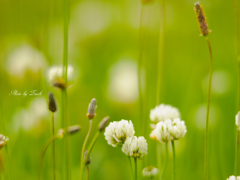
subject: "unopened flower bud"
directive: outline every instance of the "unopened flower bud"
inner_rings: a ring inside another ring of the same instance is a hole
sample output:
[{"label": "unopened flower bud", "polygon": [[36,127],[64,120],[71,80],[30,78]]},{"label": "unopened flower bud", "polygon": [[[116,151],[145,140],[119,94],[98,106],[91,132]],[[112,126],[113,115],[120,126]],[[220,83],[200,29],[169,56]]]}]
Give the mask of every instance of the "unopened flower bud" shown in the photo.
[{"label": "unopened flower bud", "polygon": [[0,150],[4,147],[9,140],[8,137],[6,137],[1,134],[0,135]]},{"label": "unopened flower bud", "polygon": [[195,12],[197,16],[199,26],[201,33],[203,36],[207,36],[208,35],[210,31],[209,32],[208,26],[206,20],[206,18],[203,11],[202,7],[199,3],[198,1],[196,4],[195,2]]},{"label": "unopened flower bud", "polygon": [[68,127],[68,134],[72,134],[76,133],[81,130],[81,126],[77,125],[72,126]]},{"label": "unopened flower bud", "polygon": [[65,131],[62,129],[59,130],[57,135],[59,139],[63,139],[65,135]]},{"label": "unopened flower bud", "polygon": [[104,130],[106,127],[109,120],[109,116],[108,116],[104,118],[103,118],[101,122],[99,124],[99,130],[100,132]]},{"label": "unopened flower bud", "polygon": [[88,119],[93,119],[94,118],[96,114],[95,115],[95,110],[97,106],[96,102],[97,104],[97,102],[95,98],[93,98],[89,104],[88,108],[88,112],[87,115]]},{"label": "unopened flower bud", "polygon": [[88,157],[86,157],[88,153],[88,150],[86,150],[84,154],[84,159],[85,165],[89,165],[91,163],[91,159],[89,154]]},{"label": "unopened flower bud", "polygon": [[57,104],[54,96],[52,92],[49,93],[48,103],[48,107],[51,112],[56,112],[57,110]]}]

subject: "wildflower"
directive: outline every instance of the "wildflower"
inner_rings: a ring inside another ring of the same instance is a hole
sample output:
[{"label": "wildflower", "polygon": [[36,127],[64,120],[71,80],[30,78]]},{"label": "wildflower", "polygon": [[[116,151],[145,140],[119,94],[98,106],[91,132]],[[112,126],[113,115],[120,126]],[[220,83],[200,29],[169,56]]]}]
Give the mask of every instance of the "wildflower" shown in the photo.
[{"label": "wildflower", "polygon": [[2,136],[4,135],[0,134],[0,149],[2,149],[6,144],[9,140],[8,137]]},{"label": "wildflower", "polygon": [[95,110],[97,107],[96,103],[97,103],[96,99],[94,97],[89,104],[88,108],[88,112],[87,115],[88,119],[93,119],[94,118],[96,114],[95,115]]},{"label": "wildflower", "polygon": [[147,147],[148,145],[145,138],[142,136],[138,137],[138,138],[135,136],[131,137],[128,137],[122,147],[122,151],[128,156],[129,156],[133,157],[137,159],[141,159],[143,156],[147,154],[148,147]]},{"label": "wildflower", "polygon": [[109,120],[109,116],[108,116],[104,118],[103,119],[99,124],[98,128],[101,133],[106,127]]},{"label": "wildflower", "polygon": [[72,66],[70,65],[68,65],[67,74],[68,84],[66,85],[63,78],[63,67],[61,66],[54,66],[49,69],[48,73],[48,77],[50,84],[54,86],[62,89],[63,88],[67,87],[73,83],[73,76],[74,70]]},{"label": "wildflower", "polygon": [[229,176],[231,177],[227,178],[227,180],[240,180],[240,176],[237,176],[237,179],[236,176]]},{"label": "wildflower", "polygon": [[209,32],[208,26],[206,20],[206,18],[203,11],[202,7],[199,3],[198,1],[196,4],[195,2],[195,10],[197,17],[199,26],[201,33],[203,36],[207,36],[208,35],[210,31]]},{"label": "wildflower", "polygon": [[180,118],[180,113],[178,109],[169,105],[161,104],[160,104],[150,111],[150,117],[151,121],[156,122],[164,121],[168,119],[172,120],[176,118]]},{"label": "wildflower", "polygon": [[177,118],[172,121],[172,125],[168,127],[168,130],[170,134],[173,138],[175,140],[177,140],[185,136],[186,132],[187,132],[185,124],[185,122],[180,120],[181,119]]},{"label": "wildflower", "polygon": [[240,131],[240,120],[239,115],[240,117],[240,110],[237,115],[235,117],[235,122],[238,130]]},{"label": "wildflower", "polygon": [[142,172],[143,176],[148,178],[152,178],[158,174],[158,169],[152,166],[147,166],[149,167],[145,167]]},{"label": "wildflower", "polygon": [[56,112],[57,110],[57,104],[54,96],[52,92],[50,92],[49,95],[48,105],[48,109],[52,112]]},{"label": "wildflower", "polygon": [[116,121],[110,123],[108,127],[106,127],[104,135],[105,135],[105,138],[108,142],[108,144],[113,146],[114,147],[118,146],[122,146],[125,141],[128,138],[126,137],[130,137],[134,136],[135,133],[133,125],[130,119],[128,122],[127,120],[122,120],[118,122]]}]

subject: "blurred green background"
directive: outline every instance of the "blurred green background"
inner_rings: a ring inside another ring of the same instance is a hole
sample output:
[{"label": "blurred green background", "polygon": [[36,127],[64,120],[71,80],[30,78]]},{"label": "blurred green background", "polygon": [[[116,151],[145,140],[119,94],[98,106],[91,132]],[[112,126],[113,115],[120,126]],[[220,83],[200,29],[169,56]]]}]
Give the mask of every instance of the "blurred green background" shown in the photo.
[{"label": "blurred green background", "polygon": [[[103,117],[109,115],[111,121],[118,121],[122,119],[132,120],[137,136],[144,135],[148,143],[148,153],[139,164],[138,174],[141,180],[142,167],[150,165],[157,166],[156,157],[156,143],[149,138],[150,128],[149,112],[156,106],[156,91],[159,29],[160,25],[160,8],[158,0],[144,7],[144,42],[143,51],[144,111],[140,113],[138,94],[137,71],[137,65],[139,57],[139,33],[141,5],[140,0],[123,0],[119,1],[103,0],[70,0],[69,53],[69,62],[75,69],[75,82],[68,91],[68,116],[71,125],[78,124],[82,126],[81,132],[71,137],[71,172],[73,180],[79,179],[80,161],[80,155],[82,144],[88,130],[89,123],[86,117],[88,104],[94,96],[98,102],[97,115],[93,122],[95,133],[98,124]],[[48,94],[51,90],[56,97],[60,109],[56,114],[56,129],[60,129],[61,119],[61,91],[49,85],[46,73],[49,67],[62,64],[63,39],[62,32],[62,1],[48,0],[10,0],[0,0],[0,106],[0,133],[9,137],[8,148],[10,162],[7,158],[6,147],[0,151],[0,170],[1,176],[4,180],[9,165],[11,169],[11,179],[22,179],[31,180],[38,179],[40,158],[43,148],[51,135],[51,114],[47,109],[47,100]],[[206,109],[206,94],[209,65],[209,54],[206,41],[200,34],[194,11],[194,0],[171,0],[166,2],[166,25],[165,29],[161,96],[160,102],[172,105],[180,109],[181,115],[187,126],[187,133],[184,138],[176,142],[176,179],[203,179],[204,136]],[[211,180],[225,179],[234,173],[235,125],[235,117],[237,113],[238,95],[237,81],[238,77],[236,31],[234,8],[234,1],[214,0],[201,0],[206,15],[209,27],[212,31],[209,35],[213,53],[213,78],[210,117],[209,156],[209,175]],[[122,153],[120,148],[114,148],[107,144],[102,133],[91,154],[92,160],[90,167],[90,179],[111,180],[131,179],[130,169],[126,156]],[[51,179],[51,150],[49,149],[44,160],[43,179]],[[44,92],[42,96],[15,96],[9,95],[12,90],[17,90],[22,93],[26,91],[36,90]],[[172,171],[172,154],[170,150],[168,164],[164,179],[170,179]],[[57,177],[61,176],[60,166],[59,162],[61,142],[57,139]],[[164,162],[164,144],[161,142],[161,161]],[[140,116],[144,117],[145,123],[141,125]],[[145,126],[144,133],[141,126]]]}]

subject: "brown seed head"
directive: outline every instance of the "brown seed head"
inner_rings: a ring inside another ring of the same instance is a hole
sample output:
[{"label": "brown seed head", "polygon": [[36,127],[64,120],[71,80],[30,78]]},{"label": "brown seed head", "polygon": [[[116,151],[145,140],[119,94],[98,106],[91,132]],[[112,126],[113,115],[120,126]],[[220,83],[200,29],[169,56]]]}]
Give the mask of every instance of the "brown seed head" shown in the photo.
[{"label": "brown seed head", "polygon": [[88,150],[86,150],[84,154],[84,159],[85,165],[89,165],[91,162],[90,154],[89,153],[88,157],[86,157],[88,153]]},{"label": "brown seed head", "polygon": [[76,133],[81,130],[81,126],[77,125],[72,126],[68,127],[68,134],[72,134]]},{"label": "brown seed head", "polygon": [[95,115],[95,110],[97,106],[96,104],[97,102],[95,98],[93,98],[89,104],[88,108],[88,112],[87,115],[88,119],[93,119],[94,118],[96,114]]},{"label": "brown seed head", "polygon": [[100,122],[98,127],[100,128],[98,128],[101,133],[106,127],[109,120],[109,116],[108,116],[104,118],[103,118],[101,122]]},{"label": "brown seed head", "polygon": [[50,92],[49,95],[48,103],[48,107],[51,112],[56,112],[57,110],[57,105],[56,101],[52,92]]},{"label": "brown seed head", "polygon": [[203,36],[207,36],[208,35],[210,31],[209,32],[208,26],[206,20],[206,18],[203,11],[202,7],[199,3],[198,1],[196,4],[195,2],[195,9],[194,7],[197,17],[199,26],[201,33]]}]

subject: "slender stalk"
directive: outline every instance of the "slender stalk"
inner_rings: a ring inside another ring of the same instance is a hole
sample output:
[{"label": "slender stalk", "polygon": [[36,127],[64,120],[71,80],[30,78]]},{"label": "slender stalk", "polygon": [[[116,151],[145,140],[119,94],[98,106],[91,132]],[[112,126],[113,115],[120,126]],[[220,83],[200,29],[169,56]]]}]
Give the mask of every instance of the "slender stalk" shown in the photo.
[{"label": "slender stalk", "polygon": [[[52,166],[53,176],[53,180],[55,180],[55,143],[53,140],[52,145],[52,162],[53,168]],[[54,130],[54,113],[52,113],[52,135],[53,137],[55,133]]]},{"label": "slender stalk", "polygon": [[[160,143],[157,143],[156,148],[157,157],[156,155],[157,159],[157,163],[159,172],[160,172],[161,167],[160,154]],[[161,180],[162,178],[161,174],[159,173],[159,179]]]},{"label": "slender stalk", "polygon": [[158,105],[160,101],[161,80],[162,70],[163,53],[164,38],[165,24],[165,2],[164,0],[160,0],[160,5],[161,21],[159,37],[159,44],[158,59],[158,63],[157,67],[158,67],[157,83],[156,100],[156,104]]},{"label": "slender stalk", "polygon": [[131,171],[132,178],[132,180],[134,175],[133,171],[132,164],[130,156],[128,156],[129,163]]},{"label": "slender stalk", "polygon": [[[68,60],[68,37],[69,19],[69,0],[63,0],[63,77],[65,84],[65,88],[62,89],[62,112],[62,128],[67,128],[69,123],[68,124],[67,111],[67,88],[66,90],[67,84],[67,78]],[[66,174],[66,178],[67,180],[70,179],[71,175],[70,176],[69,163],[70,159],[69,154],[69,137],[67,136],[64,143],[63,144],[65,143],[65,150],[63,150],[63,158],[65,155],[65,162]]]},{"label": "slender stalk", "polygon": [[90,124],[88,133],[85,139],[84,143],[82,147],[81,155],[80,166],[80,180],[82,180],[83,176],[84,164],[84,153],[86,146],[88,140],[92,129],[92,120],[89,120]]},{"label": "slender stalk", "polygon": [[87,149],[88,151],[87,155],[85,156],[88,157],[91,152],[93,147],[97,140],[100,134],[100,131],[97,131],[94,136],[91,142],[90,143],[90,144]]},{"label": "slender stalk", "polygon": [[53,136],[47,143],[45,147],[44,148],[43,152],[41,156],[40,168],[39,175],[39,180],[43,179],[42,178],[42,170],[43,162],[45,154],[46,151],[49,146],[57,137],[58,136]]},{"label": "slender stalk", "polygon": [[165,144],[165,159],[162,171],[161,175],[162,179],[167,165],[168,159],[168,140]]},{"label": "slender stalk", "polygon": [[208,178],[208,137],[209,121],[210,104],[211,87],[212,81],[212,52],[210,42],[207,36],[206,39],[208,45],[210,56],[210,66],[209,73],[208,86],[207,105],[206,122],[205,140],[205,146],[204,155],[205,155],[204,159],[204,163],[205,169],[204,167],[205,173],[205,179],[207,180]]},{"label": "slender stalk", "polygon": [[176,166],[175,163],[175,150],[174,141],[172,141],[172,146],[173,160],[173,180],[175,180],[176,167],[174,166]]},{"label": "slender stalk", "polygon": [[137,180],[137,158],[134,158],[135,164],[135,180]]},{"label": "slender stalk", "polygon": [[[238,92],[239,90],[238,95],[238,111],[240,111],[240,34],[239,29],[240,31],[239,18],[238,5],[238,1],[236,0],[234,0],[235,12],[236,19],[237,41],[237,45],[238,53],[237,57],[238,63]],[[238,155],[239,149],[239,134],[240,136],[238,129],[236,132],[236,139],[235,156],[235,172],[236,180],[239,173],[239,164],[238,159],[239,159]]]},{"label": "slender stalk", "polygon": [[89,180],[89,166],[87,166],[87,180]]}]

